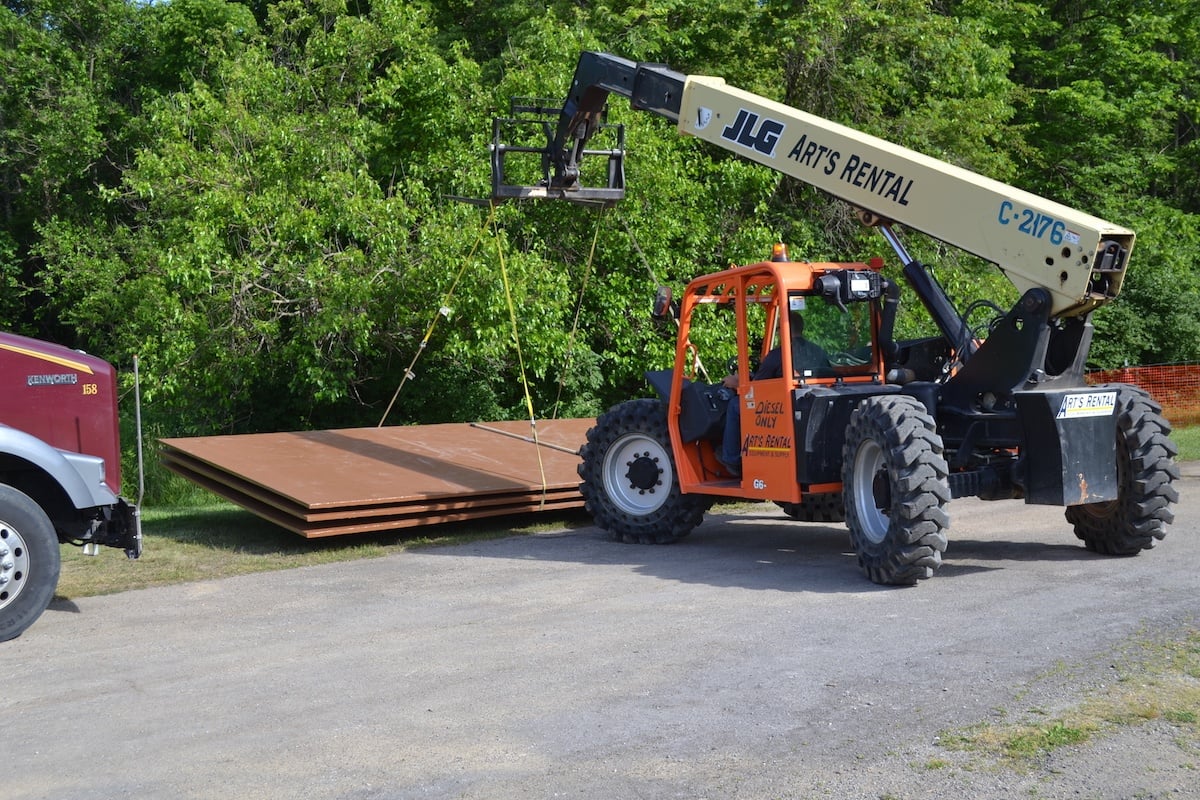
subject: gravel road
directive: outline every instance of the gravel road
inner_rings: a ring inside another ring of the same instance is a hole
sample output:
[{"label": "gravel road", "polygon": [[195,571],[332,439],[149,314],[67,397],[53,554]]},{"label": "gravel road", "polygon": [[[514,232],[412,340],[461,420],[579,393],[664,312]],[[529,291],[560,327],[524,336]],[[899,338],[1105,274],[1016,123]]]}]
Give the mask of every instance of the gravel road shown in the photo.
[{"label": "gravel road", "polygon": [[951,545],[938,576],[913,588],[887,589],[867,583],[854,564],[844,527],[793,523],[770,505],[715,515],[677,546],[647,547],[611,543],[595,528],[406,552],[378,559],[57,602],[25,636],[0,646],[1,795],[9,800],[111,798],[633,798],[1200,798],[1200,749],[1161,721],[1126,727],[1018,772],[976,753],[945,748],[945,737],[974,725],[1059,713],[1112,680],[1114,659],[1134,642],[1196,628],[1200,467],[1188,464],[1172,532],[1155,550],[1125,560],[1093,556],[1078,544],[1058,509],[960,499],[952,504]]}]

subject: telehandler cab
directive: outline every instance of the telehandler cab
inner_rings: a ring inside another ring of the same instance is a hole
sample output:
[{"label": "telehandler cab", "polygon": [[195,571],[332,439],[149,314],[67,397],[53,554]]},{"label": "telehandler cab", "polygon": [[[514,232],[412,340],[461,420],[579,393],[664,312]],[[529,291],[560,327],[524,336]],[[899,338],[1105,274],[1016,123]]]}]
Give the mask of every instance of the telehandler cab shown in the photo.
[{"label": "telehandler cab", "polygon": [[[674,367],[646,374],[659,397],[620,403],[599,417],[581,451],[581,492],[596,523],[621,541],[666,544],[687,535],[719,497],[774,501],[797,520],[846,522],[861,569],[877,584],[910,584],[934,574],[946,549],[950,499],[964,496],[1062,506],[1076,535],[1090,550],[1111,555],[1134,555],[1164,537],[1176,503],[1177,452],[1158,404],[1135,385],[1087,386],[1083,371],[1092,336],[1091,313],[1118,295],[1135,237],[1130,230],[815,116],[725,85],[719,78],[682,75],[658,64],[641,64],[604,53],[583,53],[555,126],[547,120],[542,182],[535,186],[511,186],[505,176],[506,146],[493,143],[493,198],[541,197],[611,205],[625,195],[622,150],[587,150],[611,92],[678,124],[678,129],[816,186],[855,207],[862,222],[879,230],[900,261],[902,276],[929,312],[941,335],[907,342],[893,339],[900,287],[884,275],[883,263],[795,263],[779,245],[769,260],[695,278],[677,301],[660,289],[657,312],[679,311]],[[973,330],[927,268],[909,255],[895,228],[900,223],[996,264],[1022,294],[983,331]],[[714,326],[737,327],[736,396],[700,379],[699,352]],[[793,365],[792,311],[803,315],[805,336],[823,348],[828,362],[754,380],[754,364],[778,346],[784,365]],[[738,403],[742,468],[733,471],[717,460],[728,403]],[[581,160],[598,151],[608,157],[608,186],[586,188],[580,181]]]}]

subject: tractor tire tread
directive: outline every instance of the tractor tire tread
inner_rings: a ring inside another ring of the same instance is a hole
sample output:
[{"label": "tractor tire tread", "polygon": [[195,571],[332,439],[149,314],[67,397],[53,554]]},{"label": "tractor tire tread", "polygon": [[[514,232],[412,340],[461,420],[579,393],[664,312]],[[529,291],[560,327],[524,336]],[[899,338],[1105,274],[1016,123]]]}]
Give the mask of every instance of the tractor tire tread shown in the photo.
[{"label": "tractor tire tread", "polygon": [[[860,567],[872,582],[888,585],[910,585],[929,577],[939,568],[946,547],[949,518],[946,507],[951,496],[943,443],[936,431],[936,423],[916,398],[900,395],[867,397],[851,415],[843,457],[843,482],[847,496],[847,522]],[[854,475],[858,446],[869,439],[882,449],[892,496],[887,512],[887,532],[876,542],[865,532],[862,514],[866,511],[856,506],[855,481],[873,481],[875,476]]]},{"label": "tractor tire tread", "polygon": [[[687,535],[700,523],[714,500],[709,496],[680,493],[663,402],[653,399],[637,399],[615,405],[597,419],[597,423],[588,430],[577,471],[581,480],[579,490],[584,499],[586,509],[597,526],[605,530],[616,541],[637,544],[667,544],[675,542]],[[623,507],[619,499],[619,489],[606,484],[612,477],[603,466],[610,450],[630,436],[644,439],[663,452],[669,461],[670,474],[663,501],[655,507],[633,511]]]},{"label": "tractor tire tread", "polygon": [[1181,474],[1175,460],[1178,450],[1170,438],[1171,426],[1161,414],[1161,407],[1143,390],[1135,386],[1119,384],[1115,386],[1119,410],[1117,418],[1118,496],[1116,500],[1068,507],[1064,515],[1088,550],[1106,555],[1129,556],[1151,548],[1166,535],[1168,525],[1174,521],[1173,504],[1178,501],[1178,491],[1174,484]]}]

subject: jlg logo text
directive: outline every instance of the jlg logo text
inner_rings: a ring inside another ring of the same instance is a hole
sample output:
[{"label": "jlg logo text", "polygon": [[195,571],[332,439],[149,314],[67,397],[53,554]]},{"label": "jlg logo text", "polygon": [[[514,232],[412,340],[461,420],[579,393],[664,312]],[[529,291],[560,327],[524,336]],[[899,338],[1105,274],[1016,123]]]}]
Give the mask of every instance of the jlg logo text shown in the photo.
[{"label": "jlg logo text", "polygon": [[767,118],[761,118],[756,113],[741,109],[733,123],[722,130],[720,137],[753,150],[769,157],[773,157],[776,145],[785,130],[785,123]]}]

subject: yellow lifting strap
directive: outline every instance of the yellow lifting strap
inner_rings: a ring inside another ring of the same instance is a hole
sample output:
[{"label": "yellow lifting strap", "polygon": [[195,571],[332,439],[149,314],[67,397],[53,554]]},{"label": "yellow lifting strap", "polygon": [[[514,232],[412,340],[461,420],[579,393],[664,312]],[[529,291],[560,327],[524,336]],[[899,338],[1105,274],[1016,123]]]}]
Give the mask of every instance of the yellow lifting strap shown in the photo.
[{"label": "yellow lifting strap", "polygon": [[462,262],[462,266],[444,297],[441,305],[431,321],[413,357],[377,426],[382,427],[391,411],[403,386],[407,381],[416,377],[413,368],[426,348],[439,319],[443,317],[448,318],[451,312],[450,304],[457,286],[466,269],[470,265],[486,231],[493,221],[495,216],[495,205],[491,204],[489,216],[482,225],[469,254]]},{"label": "yellow lifting strap", "polygon": [[[458,284],[478,249],[484,234],[490,226],[493,230],[517,356],[526,407],[531,429],[531,438],[537,454],[542,490],[539,507],[544,507],[548,487],[536,423],[536,416],[527,377],[520,341],[514,302],[503,250],[503,244],[496,215],[496,204],[493,200],[489,205],[489,213],[480,230],[469,254],[444,297],[440,307],[433,317],[413,357],[377,426],[382,427],[394,406],[401,390],[407,381],[415,378],[414,367],[426,348],[439,319],[450,315],[450,303]],[[569,338],[567,369],[574,349],[583,302],[593,265],[603,213],[600,208],[595,228]],[[558,392],[552,418],[556,418],[565,379],[565,368],[559,379]]]},{"label": "yellow lifting strap", "polygon": [[537,430],[535,415],[521,348],[514,302],[505,262],[501,235],[494,214],[495,205],[493,201],[491,220],[495,234],[497,251],[508,310],[513,331],[513,338],[519,365],[521,382],[524,392],[526,406],[531,429],[531,434],[537,456],[542,487],[542,494],[539,503],[539,510],[544,508],[548,487]]}]

